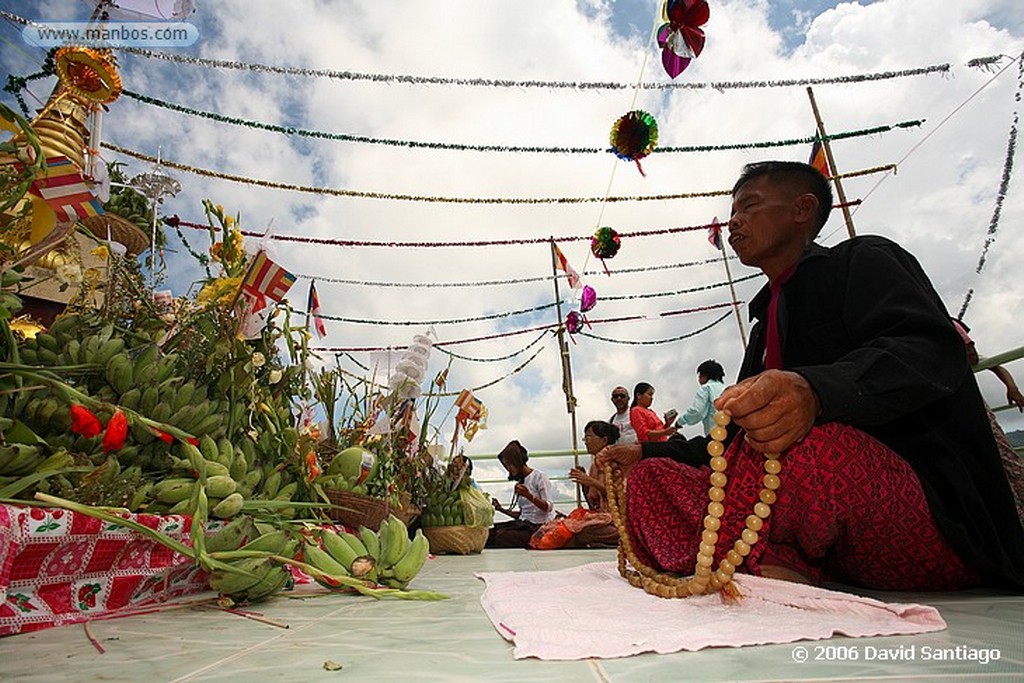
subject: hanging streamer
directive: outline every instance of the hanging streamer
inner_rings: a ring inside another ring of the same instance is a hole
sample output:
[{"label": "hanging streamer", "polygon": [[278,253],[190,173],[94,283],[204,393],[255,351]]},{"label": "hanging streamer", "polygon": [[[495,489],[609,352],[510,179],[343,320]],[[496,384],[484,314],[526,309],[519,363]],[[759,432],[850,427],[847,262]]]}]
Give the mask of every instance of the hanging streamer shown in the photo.
[{"label": "hanging streamer", "polygon": [[[1001,179],[992,216],[990,220],[986,238],[978,264],[975,272],[980,275],[986,262],[989,249],[995,238],[998,230],[1002,209],[1011,179],[1015,154],[1019,119],[1019,108],[1024,88],[1024,52],[1018,58],[1018,83],[1015,95],[1015,107],[1007,143],[1007,147]],[[974,288],[972,287],[967,292],[957,317],[962,320],[972,299]]]}]

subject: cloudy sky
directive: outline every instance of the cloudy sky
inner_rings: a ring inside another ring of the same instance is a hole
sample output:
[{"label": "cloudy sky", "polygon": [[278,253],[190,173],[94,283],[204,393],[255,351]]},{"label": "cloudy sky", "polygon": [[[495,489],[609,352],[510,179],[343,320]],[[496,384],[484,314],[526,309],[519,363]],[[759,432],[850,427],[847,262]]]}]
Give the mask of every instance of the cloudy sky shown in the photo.
[{"label": "cloudy sky", "polygon": [[[651,155],[637,168],[608,154],[459,151],[453,145],[603,148],[614,120],[634,108],[656,116],[662,147],[719,146],[808,137],[815,126],[805,86],[729,88],[589,88],[588,83],[669,83],[650,38],[661,3],[650,0],[546,0],[340,1],[198,0],[198,43],[170,54],[266,65],[414,77],[403,82],[312,77],[176,63],[133,54],[120,55],[125,88],[166,102],[250,121],[380,139],[441,143],[432,149],[336,141],[268,132],[187,115],[125,97],[113,104],[103,126],[105,142],[200,168],[280,183],[432,198],[437,201],[406,201],[293,192],[171,171],[185,188],[163,210],[202,223],[201,199],[210,198],[241,217],[243,228],[276,236],[405,242],[489,241],[507,244],[469,247],[344,247],[269,240],[275,259],[300,277],[289,298],[302,309],[310,279],[315,277],[325,315],[369,322],[329,320],[326,345],[344,348],[402,346],[433,324],[439,341],[489,339],[447,346],[461,356],[451,366],[449,390],[494,383],[477,393],[489,409],[489,426],[467,447],[468,454],[494,452],[515,437],[533,452],[567,448],[573,439],[553,336],[523,331],[556,322],[548,236],[566,237],[561,250],[599,294],[590,331],[569,344],[579,423],[609,417],[611,387],[649,381],[657,390],[655,409],[686,408],[696,386],[695,366],[716,357],[733,379],[743,351],[735,318],[723,317],[730,298],[721,261],[701,230],[664,232],[729,215],[727,196],[657,201],[599,201],[603,199],[727,190],[744,163],[769,158],[807,160],[809,145]],[[1024,50],[1024,8],[1018,0],[888,0],[835,3],[827,0],[723,0],[712,2],[705,52],[676,81],[696,84],[821,79],[949,65],[948,72],[866,82],[815,85],[814,94],[830,134],[923,119],[919,127],[837,141],[833,148],[842,173],[899,163],[897,174],[877,173],[844,181],[849,200],[864,200],[852,216],[858,233],[890,236],[917,255],[954,314],[974,289],[966,316],[983,356],[1024,346],[1020,267],[1024,260],[1024,211],[1019,154],[981,274],[975,272],[993,222],[1019,91],[1017,56]],[[19,26],[2,21],[4,71],[20,75],[36,72],[45,52],[23,44]],[[87,19],[89,1],[0,2],[5,11],[37,20]],[[654,235],[626,237],[607,274],[590,253],[588,238],[599,226]],[[171,231],[167,286],[182,295],[202,273]],[[559,82],[580,87],[509,87],[422,83],[425,77]],[[740,302],[750,300],[763,280],[733,259],[731,269]],[[991,406],[1007,403],[997,379],[987,372],[979,380]],[[847,238],[841,213],[836,210],[822,234],[825,245]],[[35,80],[26,96],[32,107],[45,98],[53,82]],[[130,174],[150,170],[145,163],[107,150],[105,159],[126,161]],[[511,198],[502,204],[456,203],[440,199],[477,197]],[[527,204],[518,199],[592,197],[598,201]],[[1024,427],[1018,412],[999,414],[1008,430]],[[194,248],[208,247],[202,232],[184,231]],[[511,280],[503,284],[441,287],[427,285]],[[443,368],[448,357],[435,350],[430,372]],[[984,68],[968,66],[969,60],[999,55]],[[368,366],[371,354],[353,351],[350,357]],[[349,357],[340,356],[343,369],[362,372]],[[576,307],[562,282],[565,311]],[[1024,364],[1008,366],[1024,382]],[[443,439],[450,438],[451,418],[443,424]],[[519,373],[509,374],[539,351]]]}]

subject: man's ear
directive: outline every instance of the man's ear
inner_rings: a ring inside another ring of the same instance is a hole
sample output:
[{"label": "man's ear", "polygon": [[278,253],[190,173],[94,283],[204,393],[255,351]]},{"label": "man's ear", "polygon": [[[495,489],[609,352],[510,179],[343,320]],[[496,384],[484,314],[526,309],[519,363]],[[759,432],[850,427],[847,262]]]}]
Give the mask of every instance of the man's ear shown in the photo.
[{"label": "man's ear", "polygon": [[819,203],[818,198],[812,193],[808,192],[798,196],[794,201],[795,217],[798,221],[803,222],[814,220],[817,214]]}]

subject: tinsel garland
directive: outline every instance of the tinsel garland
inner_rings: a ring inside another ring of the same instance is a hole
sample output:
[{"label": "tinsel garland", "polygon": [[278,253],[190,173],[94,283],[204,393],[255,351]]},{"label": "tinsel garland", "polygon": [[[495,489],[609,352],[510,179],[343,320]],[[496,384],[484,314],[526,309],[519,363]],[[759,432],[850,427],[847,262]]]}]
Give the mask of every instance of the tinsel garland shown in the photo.
[{"label": "tinsel garland", "polygon": [[545,336],[552,333],[549,331],[544,331],[535,339],[522,348],[508,354],[501,356],[483,358],[467,356],[442,348],[436,349],[440,352],[457,359],[470,362],[485,363],[497,362],[513,358],[525,352],[543,340]]},{"label": "tinsel garland", "polygon": [[274,66],[233,60],[217,60],[160,52],[142,48],[123,48],[123,51],[145,57],[198,66],[263,73],[391,84],[438,85],[473,87],[569,89],[576,90],[641,90],[712,89],[720,92],[736,89],[771,88],[832,84],[847,84],[894,79],[938,73],[948,73],[951,65],[947,63],[908,69],[873,73],[826,77],[791,79],[704,82],[682,81],[629,83],[604,81],[526,80],[403,75]]},{"label": "tinsel garland", "polygon": [[[403,201],[466,204],[521,204],[528,205],[551,204],[610,203],[633,201],[659,201],[727,196],[731,195],[731,190],[724,190],[671,194],[632,196],[550,197],[456,197],[398,194],[309,186],[255,179],[233,174],[227,174],[200,168],[149,155],[104,142],[102,147],[130,157],[193,174],[261,187],[324,195]],[[895,168],[893,163],[833,176],[833,178],[847,178],[887,171]],[[381,246],[391,246],[382,242]]]},{"label": "tinsel garland", "polygon": [[[1024,51],[1018,58],[1018,83],[1014,98],[1015,104],[1007,145],[1001,180],[983,248],[976,269],[976,274],[980,275],[986,262],[989,249],[995,239],[999,224],[1003,204],[1005,200],[1012,174],[1013,169],[1019,120],[1019,109],[1022,97],[1022,89],[1024,89]],[[957,317],[962,320],[966,313],[973,295],[974,287],[967,292]]]},{"label": "tinsel garland", "polygon": [[[591,322],[597,324],[644,320],[690,314],[734,306],[733,302],[722,303],[659,313],[653,316],[638,315],[592,320]],[[539,331],[557,329],[559,323],[549,323],[543,325],[462,339],[435,342],[434,348],[457,345],[508,337]],[[399,351],[405,349],[405,346],[393,346],[384,346],[346,347],[326,346],[310,346],[311,351],[339,354],[349,352],[385,351]],[[741,301],[735,303],[746,303]]]},{"label": "tinsel garland", "polygon": [[[515,153],[591,154],[615,153],[611,147],[522,146],[486,144],[469,144],[377,138],[359,135],[335,133],[267,123],[195,109],[131,91],[125,90],[122,95],[150,105],[222,123],[290,135],[328,140],[411,148],[421,148],[443,150]],[[712,145],[671,146],[657,147],[652,150],[652,154],[762,149],[810,144],[821,139],[818,135],[778,140]],[[920,119],[827,135],[825,139],[832,141],[879,134],[899,128],[920,127],[925,121]]]},{"label": "tinsel garland", "polygon": [[[654,298],[692,293],[700,291],[705,291],[729,285],[729,280],[685,289],[670,291],[664,291],[648,293],[628,295],[603,295],[600,300],[604,301],[629,300]],[[758,272],[732,280],[733,284],[742,282],[757,278],[763,277],[762,273]]]},{"label": "tinsel garland", "polygon": [[732,312],[727,312],[709,324],[690,332],[675,337],[657,340],[621,340],[604,337],[588,332],[581,332],[580,336],[594,339],[603,342],[627,345],[657,345],[671,343],[691,338],[715,326],[730,316]]},{"label": "tinsel garland", "polygon": [[390,321],[367,319],[351,318],[320,313],[319,317],[325,320],[355,324],[398,326],[436,326],[495,320],[520,315],[528,314],[555,307],[558,302],[552,302],[529,308],[484,315],[451,319]]},{"label": "tinsel garland", "polygon": [[[408,282],[374,281],[326,277],[298,271],[291,270],[297,277],[338,284],[372,287],[421,288],[457,288],[512,285],[542,282],[549,282],[554,279],[565,279],[569,276],[564,274],[502,279],[496,280],[439,282]],[[722,258],[710,258],[698,261],[626,268],[613,268],[608,271],[613,274],[620,273],[632,273],[679,269],[696,266],[721,263]],[[604,274],[604,271],[588,270],[581,274],[585,276]],[[734,260],[736,256],[728,256],[729,260]],[[268,238],[273,239],[272,235]]]},{"label": "tinsel garland", "polygon": [[[522,363],[509,372],[495,379],[476,386],[469,387],[469,391],[477,391],[497,384],[507,379],[521,371],[531,363],[546,347],[542,346],[527,359]],[[339,367],[339,371],[343,373],[359,380],[367,384],[373,384],[370,379],[345,370]],[[431,391],[428,395],[438,397],[445,397],[458,396],[461,392],[461,390],[457,392],[435,392]],[[369,371],[366,367],[357,361],[347,353],[344,355],[354,361],[361,368],[365,371]]]}]

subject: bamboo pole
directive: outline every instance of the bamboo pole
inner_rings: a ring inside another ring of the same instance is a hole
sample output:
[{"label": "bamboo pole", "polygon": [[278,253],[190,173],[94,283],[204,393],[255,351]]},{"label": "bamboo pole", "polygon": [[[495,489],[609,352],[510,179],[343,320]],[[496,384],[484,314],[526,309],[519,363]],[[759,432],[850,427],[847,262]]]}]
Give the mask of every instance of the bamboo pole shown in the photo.
[{"label": "bamboo pole", "polygon": [[747,348],[747,340],[745,330],[743,325],[733,279],[731,274],[725,242],[721,238],[720,230],[722,225],[716,216],[713,220],[713,228],[718,236],[717,240],[720,245],[720,249],[730,291],[733,309],[744,350]]},{"label": "bamboo pole", "polygon": [[853,237],[856,235],[852,217],[842,183],[839,177],[839,172],[835,163],[829,140],[811,87],[809,85],[806,89],[815,119],[819,137],[827,158],[832,177],[831,179],[834,184],[844,217],[849,237]]},{"label": "bamboo pole", "polygon": [[[565,339],[565,328],[562,313],[558,280],[558,266],[557,249],[553,236],[549,237],[550,245],[555,298],[558,321],[557,334],[563,381],[563,390],[566,396],[566,405],[571,421],[573,458],[575,467],[579,467],[579,456],[576,411],[576,401],[573,391],[569,349]],[[576,502],[578,507],[582,505],[581,486],[576,483]]]}]

